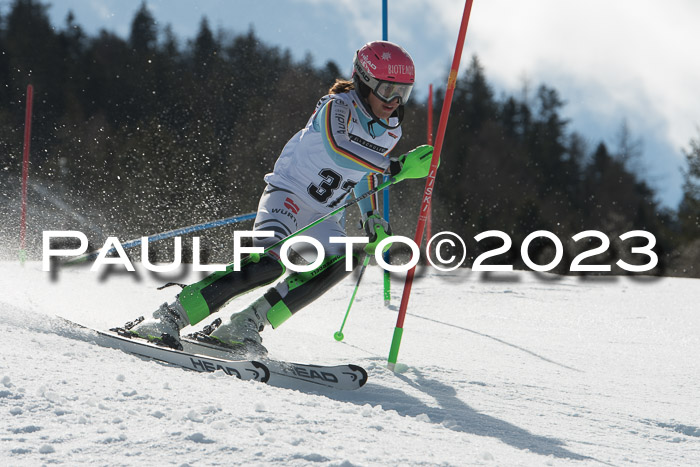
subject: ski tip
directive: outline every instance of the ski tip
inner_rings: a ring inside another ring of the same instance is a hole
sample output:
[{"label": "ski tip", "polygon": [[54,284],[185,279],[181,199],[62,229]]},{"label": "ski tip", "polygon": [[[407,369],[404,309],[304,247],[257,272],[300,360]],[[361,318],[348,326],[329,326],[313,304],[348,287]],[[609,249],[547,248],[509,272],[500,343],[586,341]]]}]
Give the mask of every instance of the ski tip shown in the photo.
[{"label": "ski tip", "polygon": [[359,386],[360,387],[364,386],[368,379],[368,375],[366,371],[363,367],[357,366],[359,365],[350,364],[349,367],[354,371],[359,372],[362,376],[358,382]]}]

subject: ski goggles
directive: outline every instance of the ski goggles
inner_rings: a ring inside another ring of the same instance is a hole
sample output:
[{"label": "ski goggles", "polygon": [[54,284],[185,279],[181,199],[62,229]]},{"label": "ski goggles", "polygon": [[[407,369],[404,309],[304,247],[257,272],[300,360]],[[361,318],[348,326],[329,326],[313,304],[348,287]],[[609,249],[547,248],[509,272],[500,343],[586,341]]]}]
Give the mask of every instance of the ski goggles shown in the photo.
[{"label": "ski goggles", "polygon": [[373,89],[373,93],[382,101],[389,103],[399,97],[399,104],[402,105],[406,104],[413,88],[413,84],[408,84],[396,83],[385,81],[378,81],[377,86]]}]

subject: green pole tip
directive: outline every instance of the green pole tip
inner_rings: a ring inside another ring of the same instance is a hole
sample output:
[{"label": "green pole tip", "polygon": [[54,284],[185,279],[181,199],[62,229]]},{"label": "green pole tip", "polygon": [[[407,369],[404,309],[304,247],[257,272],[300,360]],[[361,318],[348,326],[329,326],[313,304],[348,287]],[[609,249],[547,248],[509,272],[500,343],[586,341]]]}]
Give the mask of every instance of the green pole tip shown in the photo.
[{"label": "green pole tip", "polygon": [[344,336],[342,332],[339,331],[334,333],[334,339],[339,342],[343,340],[344,338]]}]

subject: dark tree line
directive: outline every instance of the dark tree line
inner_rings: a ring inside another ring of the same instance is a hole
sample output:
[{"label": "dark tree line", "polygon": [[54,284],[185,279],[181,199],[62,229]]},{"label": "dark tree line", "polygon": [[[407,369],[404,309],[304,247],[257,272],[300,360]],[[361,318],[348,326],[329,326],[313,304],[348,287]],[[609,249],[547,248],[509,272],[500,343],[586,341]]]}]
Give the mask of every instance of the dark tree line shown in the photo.
[{"label": "dark tree line", "polygon": [[[252,29],[242,35],[212,30],[204,17],[195,38],[182,42],[168,26],[160,28],[144,3],[134,17],[128,39],[103,30],[96,37],[88,37],[70,14],[59,28],[50,25],[46,5],[37,0],[14,0],[0,25],[0,171],[20,171],[25,89],[30,82],[36,89],[32,150],[32,173],[68,193],[107,230],[123,239],[255,210],[263,181],[288,138],[304,125],[319,98],[342,73],[333,61],[316,69],[310,59],[294,62],[289,51],[262,44]],[[623,124],[618,147],[610,148],[601,143],[591,149],[560,114],[565,102],[556,90],[544,85],[518,96],[496,96],[476,56],[457,82],[434,199],[434,231],[451,230],[468,239],[485,230],[504,230],[514,241],[510,252],[492,260],[523,266],[518,247],[527,234],[542,229],[554,232],[565,242],[567,265],[576,253],[596,246],[596,241],[575,243],[569,237],[583,230],[601,230],[614,242],[609,251],[593,262],[613,263],[619,258],[645,263],[627,253],[634,242],[617,242],[618,235],[631,230],[647,230],[656,235],[661,262],[654,273],[699,276],[700,250],[700,139],[691,141],[683,200],[676,213],[660,207],[654,192],[629,166],[639,148]],[[405,182],[392,199],[395,232],[413,233],[423,182]],[[409,103],[400,152],[425,142],[426,101]],[[534,242],[531,256],[543,264],[553,254],[546,241]],[[498,240],[470,243],[470,258],[499,244]],[[436,98],[436,122],[445,89],[439,89]]]},{"label": "dark tree line", "polygon": [[[617,238],[630,230],[648,230],[659,240],[656,249],[664,259],[657,270],[660,274],[669,266],[666,255],[679,246],[679,228],[674,213],[660,207],[653,190],[628,168],[638,149],[625,124],[620,130],[619,147],[611,149],[601,142],[590,150],[580,135],[568,129],[570,123],[561,117],[563,102],[557,91],[545,85],[539,86],[531,95],[495,97],[478,59],[474,57],[456,89],[444,149],[446,171],[439,173],[437,187],[437,218],[444,226],[471,238],[477,233],[493,229],[504,231],[510,235],[515,246],[519,246],[528,234],[537,230],[550,230],[563,241],[569,261],[562,261],[561,272],[579,252],[598,246],[598,241],[573,242],[570,236],[585,230],[601,230],[613,243],[607,256],[596,259],[593,263],[612,264],[618,259],[634,256],[625,253],[638,244],[633,241],[623,244]],[[549,241],[535,242],[531,257],[543,256],[538,263],[547,263],[552,254]],[[500,256],[501,261],[523,267],[519,247],[513,247],[508,255]],[[476,253],[499,246],[500,240],[474,245]],[[542,251],[538,251],[537,244],[542,244]]]}]

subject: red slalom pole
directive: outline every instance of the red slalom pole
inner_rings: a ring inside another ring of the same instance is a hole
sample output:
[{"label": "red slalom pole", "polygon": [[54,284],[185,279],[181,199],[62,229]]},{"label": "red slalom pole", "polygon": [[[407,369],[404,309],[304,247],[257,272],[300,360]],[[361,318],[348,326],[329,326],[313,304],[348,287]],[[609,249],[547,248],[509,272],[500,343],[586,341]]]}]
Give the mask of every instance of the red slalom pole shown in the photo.
[{"label": "red slalom pole", "polygon": [[[431,83],[429,86],[428,100],[427,111],[427,145],[433,145],[433,86]],[[432,236],[432,209],[430,204],[428,211],[427,218],[426,238],[429,240]]]},{"label": "red slalom pole", "polygon": [[27,201],[27,186],[29,170],[29,160],[31,133],[31,123],[33,99],[33,87],[30,83],[27,87],[27,92],[25,118],[24,145],[23,154],[22,177],[21,217],[20,224],[20,250],[19,254],[21,263],[24,264],[26,257],[25,242],[26,244],[26,223]]},{"label": "red slalom pole", "polygon": [[[435,182],[436,173],[444,138],[447,122],[458,74],[459,65],[465,40],[466,32],[472,6],[473,0],[466,0],[454,57],[447,83],[447,88],[438,126],[436,142],[431,162],[430,172],[427,178],[419,215],[414,241],[418,246],[422,241]],[[393,336],[388,362],[388,368],[395,372],[398,355],[409,298],[415,274],[416,265],[408,271],[406,278],[396,325]]]}]

